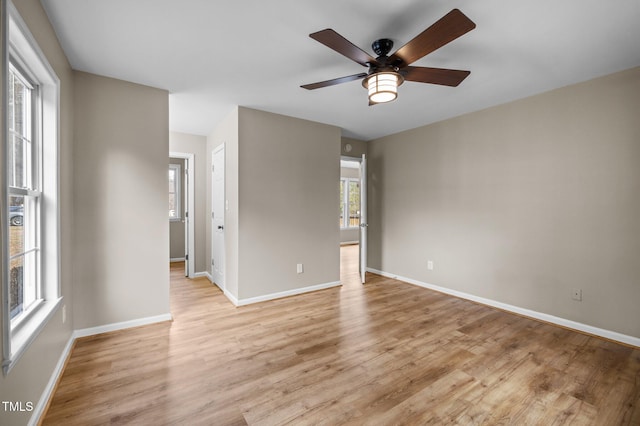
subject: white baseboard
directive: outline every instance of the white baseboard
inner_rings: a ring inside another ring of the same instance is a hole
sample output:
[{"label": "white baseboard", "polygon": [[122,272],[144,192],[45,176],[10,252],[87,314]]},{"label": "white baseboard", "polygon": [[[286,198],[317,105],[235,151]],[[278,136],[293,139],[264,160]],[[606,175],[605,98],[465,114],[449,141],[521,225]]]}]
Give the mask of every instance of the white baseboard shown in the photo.
[{"label": "white baseboard", "polygon": [[227,290],[226,289],[222,292],[224,292],[224,294],[236,307],[239,306],[239,302],[237,298]]},{"label": "white baseboard", "polygon": [[209,273],[205,271],[203,272],[197,272],[191,275],[193,276],[189,277],[192,278],[207,277],[208,279]]},{"label": "white baseboard", "polygon": [[386,277],[396,279],[407,283],[476,302],[510,312],[582,332],[640,348],[640,338],[592,326],[552,315],[531,310],[462,292],[404,277],[367,267],[367,271]]},{"label": "white baseboard", "polygon": [[64,367],[72,349],[75,339],[72,333],[65,347],[62,352],[51,376],[42,394],[31,415],[31,417],[28,423],[29,426],[34,426],[38,424],[51,397],[58,381],[63,372]]},{"label": "white baseboard", "polygon": [[183,257],[181,258],[170,258],[170,262],[178,262],[185,261],[185,258]]},{"label": "white baseboard", "polygon": [[340,281],[336,281],[327,283],[284,291],[250,298],[244,299],[234,299],[237,301],[236,306],[242,306],[262,302],[305,293],[326,289],[342,285]]},{"label": "white baseboard", "polygon": [[172,317],[170,313],[160,315],[116,323],[84,329],[75,330],[73,334],[74,339],[85,337],[108,332],[151,324],[166,321],[171,321]]},{"label": "white baseboard", "polygon": [[204,274],[211,283],[213,283],[213,278],[210,272],[209,271],[205,271]]}]

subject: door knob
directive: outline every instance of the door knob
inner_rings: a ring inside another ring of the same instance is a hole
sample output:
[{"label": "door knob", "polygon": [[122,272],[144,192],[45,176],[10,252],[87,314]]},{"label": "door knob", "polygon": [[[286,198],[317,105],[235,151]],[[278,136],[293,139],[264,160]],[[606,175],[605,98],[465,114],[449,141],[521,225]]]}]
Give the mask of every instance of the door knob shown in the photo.
[{"label": "door knob", "polygon": [[222,230],[225,228],[221,225],[219,225],[218,224],[217,229]]}]

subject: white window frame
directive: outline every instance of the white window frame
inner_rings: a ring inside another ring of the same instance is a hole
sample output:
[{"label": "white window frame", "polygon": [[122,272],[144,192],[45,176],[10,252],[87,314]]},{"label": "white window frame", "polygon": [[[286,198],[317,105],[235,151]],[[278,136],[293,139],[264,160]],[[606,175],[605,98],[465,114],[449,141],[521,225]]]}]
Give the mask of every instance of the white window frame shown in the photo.
[{"label": "white window frame", "polygon": [[343,229],[358,229],[360,226],[350,226],[349,196],[349,192],[350,182],[356,182],[360,185],[360,178],[353,178],[341,177],[340,181],[343,182],[344,188],[343,194],[343,198],[341,201],[343,208],[344,214],[340,228]]},{"label": "white window frame", "polygon": [[181,172],[181,166],[178,164],[169,163],[169,170],[173,169],[175,174],[175,181],[174,179],[176,200],[175,205],[177,213],[174,217],[169,216],[169,220],[173,222],[180,221],[182,220],[182,195]]},{"label": "white window frame", "polygon": [[[34,285],[34,300],[29,304],[24,306],[24,310],[14,318],[10,318],[12,332],[15,333],[25,323],[42,301],[42,295],[40,275],[41,266],[40,233],[40,209],[42,196],[40,174],[40,168],[42,153],[38,134],[35,130],[40,128],[40,118],[37,106],[40,101],[38,87],[29,73],[22,69],[19,64],[19,60],[10,54],[9,74],[14,75],[31,91],[27,106],[29,111],[26,125],[29,129],[27,135],[12,133],[8,122],[10,141],[13,136],[17,136],[30,144],[28,159],[24,159],[28,169],[24,187],[15,187],[8,185],[8,197],[23,197],[23,229],[29,228],[29,235],[25,232],[25,238],[22,252],[12,256],[10,251],[10,262],[15,258],[22,258],[25,263],[23,271],[23,286],[30,280]],[[16,180],[16,170],[14,169],[14,177],[8,181]],[[8,149],[14,145],[10,142]],[[9,238],[13,232],[9,231]]]},{"label": "white window frame", "polygon": [[[37,126],[33,128],[33,139],[37,141],[40,158],[35,166],[40,170],[35,175],[40,200],[38,226],[40,258],[38,300],[25,315],[20,315],[20,321],[10,322],[9,289],[8,207],[9,195],[7,172],[0,173],[2,193],[2,235],[6,237],[2,242],[2,330],[3,347],[2,360],[3,374],[8,374],[62,304],[60,285],[60,225],[59,202],[59,139],[60,81],[13,4],[8,0],[3,16],[2,29],[3,54],[2,58],[3,106],[2,151],[1,158],[7,163],[8,130],[7,119],[8,63],[13,62],[22,73],[26,73],[37,89],[37,99],[33,105]],[[11,189],[11,194],[16,194],[17,189]]]}]

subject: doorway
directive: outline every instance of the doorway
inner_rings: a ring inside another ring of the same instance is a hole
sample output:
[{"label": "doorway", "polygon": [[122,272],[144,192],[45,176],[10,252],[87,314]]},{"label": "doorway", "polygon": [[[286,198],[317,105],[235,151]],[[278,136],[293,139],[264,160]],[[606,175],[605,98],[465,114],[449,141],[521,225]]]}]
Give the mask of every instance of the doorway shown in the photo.
[{"label": "doorway", "polygon": [[169,157],[169,194],[170,202],[169,209],[170,231],[170,261],[184,261],[184,275],[191,278],[195,272],[195,245],[193,212],[195,211],[194,180],[194,154],[190,153],[170,152]]},{"label": "doorway", "polygon": [[[359,271],[361,278],[361,282],[365,283],[366,261],[366,236],[367,232],[366,203],[366,159],[364,154],[361,158],[341,156],[340,193],[340,241],[341,247],[358,245],[358,259]],[[341,262],[344,260],[341,255]]]}]

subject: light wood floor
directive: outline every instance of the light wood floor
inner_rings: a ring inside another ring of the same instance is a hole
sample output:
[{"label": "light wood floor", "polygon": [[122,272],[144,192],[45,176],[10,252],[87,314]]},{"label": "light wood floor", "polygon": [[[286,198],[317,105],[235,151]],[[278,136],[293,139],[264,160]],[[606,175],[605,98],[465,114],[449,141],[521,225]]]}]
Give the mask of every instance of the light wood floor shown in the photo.
[{"label": "light wood floor", "polygon": [[216,425],[349,424],[396,425],[401,424],[640,425],[640,350],[595,338],[375,275],[364,287],[357,282],[356,245],[343,249],[343,287],[239,308],[235,308],[207,279],[184,280],[182,263],[171,268],[172,321],[78,340],[43,423],[47,425],[133,424],[138,425]]}]

